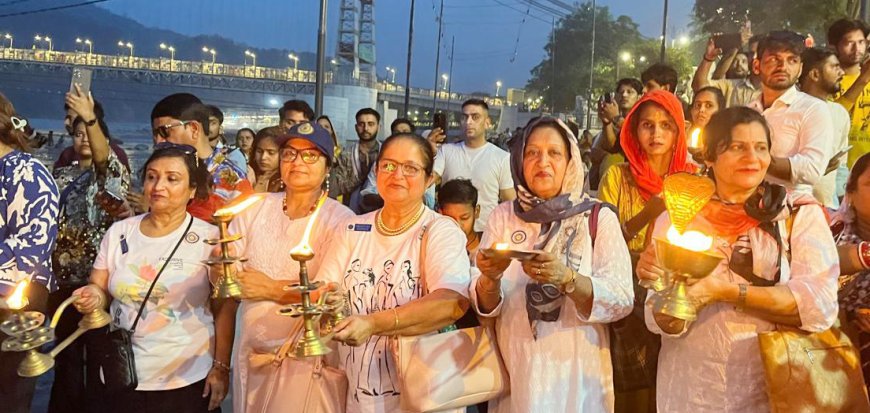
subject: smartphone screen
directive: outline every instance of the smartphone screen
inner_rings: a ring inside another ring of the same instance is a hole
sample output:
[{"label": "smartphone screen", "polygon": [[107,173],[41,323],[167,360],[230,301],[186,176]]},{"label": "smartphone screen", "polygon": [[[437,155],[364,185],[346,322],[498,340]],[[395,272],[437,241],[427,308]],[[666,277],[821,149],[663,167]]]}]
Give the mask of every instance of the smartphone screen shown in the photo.
[{"label": "smartphone screen", "polygon": [[78,84],[83,94],[87,94],[91,90],[91,86],[93,73],[92,69],[87,68],[73,67],[72,72],[70,86],[70,92],[75,92],[75,85]]},{"label": "smartphone screen", "polygon": [[447,119],[444,113],[439,112],[434,114],[433,119],[433,128],[439,128],[446,133],[447,129]]},{"label": "smartphone screen", "polygon": [[719,34],[714,36],[714,42],[716,47],[720,49],[724,52],[731,50],[740,48],[741,44],[741,38],[739,33],[730,33],[726,34]]}]

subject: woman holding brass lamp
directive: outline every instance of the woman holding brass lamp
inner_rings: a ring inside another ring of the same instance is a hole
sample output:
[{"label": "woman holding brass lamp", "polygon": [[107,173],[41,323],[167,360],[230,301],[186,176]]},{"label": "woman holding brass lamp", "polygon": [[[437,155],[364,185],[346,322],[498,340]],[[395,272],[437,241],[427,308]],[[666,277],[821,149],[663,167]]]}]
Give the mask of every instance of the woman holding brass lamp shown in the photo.
[{"label": "woman holding brass lamp", "polygon": [[614,408],[613,376],[606,324],[624,318],[632,310],[633,294],[630,257],[615,213],[583,193],[584,169],[575,137],[561,120],[543,117],[531,121],[525,128],[523,136],[515,138],[511,145],[511,168],[518,200],[500,204],[489,218],[475,262],[482,274],[472,282],[472,302],[482,317],[494,317],[499,347],[510,377],[510,394],[490,402],[490,412],[612,412]]},{"label": "woman holding brass lamp", "polygon": [[[237,276],[242,292],[239,313],[239,335],[234,363],[233,411],[237,413],[268,411],[262,405],[276,405],[266,395],[269,391],[269,382],[277,372],[270,368],[260,368],[257,359],[274,355],[276,349],[282,345],[302,322],[302,318],[293,318],[277,313],[284,305],[301,301],[299,292],[287,287],[299,281],[299,263],[291,259],[290,250],[300,242],[318,201],[325,193],[329,168],[334,160],[333,144],[329,133],[317,124],[305,122],[294,126],[286,133],[268,138],[277,150],[279,175],[284,188],[281,192],[268,194],[263,201],[246,209],[234,218],[229,227],[230,234],[242,234],[242,238],[234,243],[235,254],[248,259]],[[334,199],[326,199],[316,217],[309,242],[315,252],[314,258],[306,264],[310,273],[315,274],[330,250],[328,246],[333,229],[339,227],[340,222],[353,215],[352,211]],[[279,392],[292,392],[297,390],[282,388]]]},{"label": "woman holding brass lamp", "polygon": [[[126,374],[110,375],[118,370],[115,365],[101,364],[108,386],[118,389],[105,395],[114,406],[111,410],[131,413],[174,412],[204,412],[217,409],[228,391],[232,340],[232,314],[221,310],[220,302],[212,299],[207,267],[203,262],[212,250],[203,240],[217,238],[217,228],[190,215],[186,210],[188,202],[196,197],[203,198],[207,195],[207,172],[196,156],[195,147],[170,143],[155,144],[154,152],[144,165],[143,182],[144,194],[149,200],[150,212],[117,222],[110,227],[103,238],[90,277],[90,284],[73,292],[81,298],[73,304],[84,315],[107,305],[113,320],[111,338],[123,330],[129,332],[136,380],[129,380]],[[113,355],[111,348],[100,348],[104,357]],[[122,378],[118,384],[112,377]]]},{"label": "woman holding brass lamp", "polygon": [[[715,185],[710,199],[688,223],[684,237],[692,231],[711,244],[696,249],[718,257],[709,276],[688,281],[687,296],[697,312],[697,318],[666,315],[667,309],[656,312],[646,305],[646,322],[650,330],[662,336],[662,346],[658,361],[657,394],[658,410],[664,412],[764,412],[770,410],[762,353],[759,346],[759,334],[777,330],[777,325],[794,327],[807,332],[821,332],[831,327],[837,317],[837,252],[821,207],[808,195],[787,194],[783,187],[765,183],[764,178],[771,161],[771,133],[764,118],[748,107],[724,109],[714,115],[705,129],[707,142],[705,158]],[[664,265],[656,257],[657,243],[652,243],[642,255],[636,271],[640,278],[653,281],[665,275]],[[653,238],[667,243],[660,246],[663,251],[673,243],[690,249],[698,245],[682,244],[669,214],[664,214],[656,221]],[[647,304],[662,300],[663,293],[650,292]],[[794,388],[793,392],[810,392],[814,390]],[[696,257],[683,258],[684,265]]]}]

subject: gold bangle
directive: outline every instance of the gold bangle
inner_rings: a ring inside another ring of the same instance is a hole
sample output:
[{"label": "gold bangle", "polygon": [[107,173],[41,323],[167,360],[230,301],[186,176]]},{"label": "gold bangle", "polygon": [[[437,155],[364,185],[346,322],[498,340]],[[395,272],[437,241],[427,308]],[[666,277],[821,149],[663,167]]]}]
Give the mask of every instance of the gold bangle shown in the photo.
[{"label": "gold bangle", "polygon": [[736,310],[739,312],[744,312],[746,302],[747,290],[747,284],[739,284],[738,286],[739,290],[738,295],[736,306]]},{"label": "gold bangle", "polygon": [[394,316],[394,324],[393,331],[397,331],[399,328],[399,318],[398,313],[396,308],[395,307],[392,309]]}]

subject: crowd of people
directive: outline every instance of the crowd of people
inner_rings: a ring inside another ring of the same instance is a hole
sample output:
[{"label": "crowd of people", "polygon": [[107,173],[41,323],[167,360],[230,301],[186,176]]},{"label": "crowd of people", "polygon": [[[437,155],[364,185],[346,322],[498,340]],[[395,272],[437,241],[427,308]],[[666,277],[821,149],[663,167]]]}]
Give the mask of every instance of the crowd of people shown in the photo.
[{"label": "crowd of people", "polygon": [[[437,128],[420,133],[409,119],[396,119],[383,134],[381,113],[366,107],[355,113],[357,141],[342,148],[329,116],[315,113],[305,101],[289,100],[280,108],[278,125],[236,131],[234,144],[225,143],[222,111],[185,92],[167,96],[155,104],[150,116],[154,149],[139,170],[132,170],[123,149],[113,143],[101,104],[77,87],[65,96],[65,123],[73,144],[50,169],[31,156],[25,118],[0,94],[0,297],[8,297],[21,280],[29,281],[27,308],[49,314],[71,296],[80,314],[66,313],[55,329],[58,342],[71,334],[84,313],[106,308],[112,319],[111,327],[90,332],[57,355],[49,412],[215,412],[231,391],[234,412],[285,411],[274,399],[303,403],[304,389],[275,387],[291,378],[276,379],[270,357],[301,329],[302,318],[285,317],[279,310],[302,299],[298,288],[300,266],[288,253],[313,228],[307,241],[316,254],[306,267],[311,278],[323,282],[315,295],[342,294],[348,314],[330,333],[336,355],[327,362],[348,377],[346,400],[337,401],[349,412],[401,412],[402,381],[390,344],[396,337],[426,335],[471,323],[490,329],[509,379],[509,390],[485,403],[492,412],[764,412],[772,410],[758,336],[784,325],[813,334],[841,323],[859,349],[870,349],[870,121],[868,29],[861,21],[842,19],[830,25],[826,47],[815,47],[795,32],[743,33],[740,47],[721,51],[711,39],[692,79],[691,103],[675,95],[681,76],[667,64],[654,63],[637,79],[623,78],[597,103],[602,129],[594,135],[556,117],[538,116],[513,133],[494,136],[488,103],[475,98],[462,103],[460,141],[447,143],[447,131]],[[692,322],[653,311],[651,304],[661,292],[645,288],[667,277],[652,240],[665,237],[672,220],[662,196],[666,178],[677,173],[703,174],[713,180],[714,194],[686,225],[713,237],[713,249],[725,257],[709,276],[689,284],[686,292],[698,311]],[[237,267],[241,299],[219,298],[211,293],[222,271],[204,263],[220,252],[203,241],[218,238],[214,212],[261,192],[264,199],[239,213],[228,226],[234,254],[248,259]],[[118,328],[130,332],[137,386],[111,391],[101,338]],[[28,412],[36,380],[16,375],[25,352],[0,351],[0,397],[7,412]],[[514,259],[492,249],[497,245],[536,253]],[[862,352],[863,376],[870,380],[870,351]]]}]

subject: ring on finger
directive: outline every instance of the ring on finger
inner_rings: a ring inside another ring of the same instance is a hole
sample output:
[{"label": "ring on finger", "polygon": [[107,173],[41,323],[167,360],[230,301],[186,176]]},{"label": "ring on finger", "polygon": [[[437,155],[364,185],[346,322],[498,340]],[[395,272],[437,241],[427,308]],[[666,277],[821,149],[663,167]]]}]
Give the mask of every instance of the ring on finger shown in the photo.
[{"label": "ring on finger", "polygon": [[536,271],[536,275],[541,275],[541,270],[539,267]]}]

